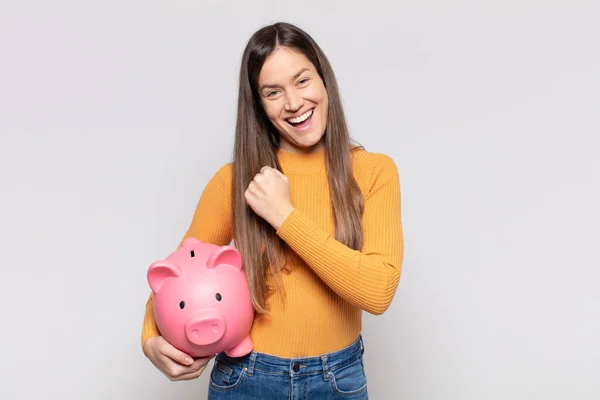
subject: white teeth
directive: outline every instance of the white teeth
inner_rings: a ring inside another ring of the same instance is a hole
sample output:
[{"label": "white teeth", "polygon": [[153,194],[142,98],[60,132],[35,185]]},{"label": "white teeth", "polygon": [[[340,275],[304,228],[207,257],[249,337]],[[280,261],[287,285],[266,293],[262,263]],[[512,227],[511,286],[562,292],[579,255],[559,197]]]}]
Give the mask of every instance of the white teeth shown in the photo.
[{"label": "white teeth", "polygon": [[310,110],[298,117],[288,119],[289,122],[296,124],[304,121],[312,115],[313,111],[312,109]]}]

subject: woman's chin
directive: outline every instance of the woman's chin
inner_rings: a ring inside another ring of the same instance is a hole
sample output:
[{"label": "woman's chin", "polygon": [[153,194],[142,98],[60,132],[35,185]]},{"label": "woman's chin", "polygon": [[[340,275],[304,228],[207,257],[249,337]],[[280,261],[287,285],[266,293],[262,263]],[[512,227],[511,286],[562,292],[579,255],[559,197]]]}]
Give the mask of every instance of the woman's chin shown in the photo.
[{"label": "woman's chin", "polygon": [[309,135],[302,137],[291,137],[290,139],[286,139],[282,138],[281,145],[281,149],[294,152],[311,152],[318,151],[324,149],[324,138],[322,134],[321,135],[315,134],[317,135]]}]

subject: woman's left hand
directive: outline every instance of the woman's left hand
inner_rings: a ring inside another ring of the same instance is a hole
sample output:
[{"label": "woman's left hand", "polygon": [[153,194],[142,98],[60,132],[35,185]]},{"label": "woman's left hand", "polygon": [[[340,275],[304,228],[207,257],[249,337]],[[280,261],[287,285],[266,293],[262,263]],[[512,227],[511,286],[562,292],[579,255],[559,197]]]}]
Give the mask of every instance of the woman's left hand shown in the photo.
[{"label": "woman's left hand", "polygon": [[246,202],[253,210],[257,214],[264,219],[277,230],[293,210],[293,206],[291,202],[288,181],[287,177],[277,170],[271,167],[264,166],[249,185],[245,193],[245,198]]}]

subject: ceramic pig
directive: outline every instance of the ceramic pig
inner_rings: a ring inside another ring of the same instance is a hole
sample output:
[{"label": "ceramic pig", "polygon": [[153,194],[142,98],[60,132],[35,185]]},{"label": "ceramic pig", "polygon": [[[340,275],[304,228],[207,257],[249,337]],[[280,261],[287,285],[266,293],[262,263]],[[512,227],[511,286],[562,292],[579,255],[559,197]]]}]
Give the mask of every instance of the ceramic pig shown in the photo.
[{"label": "ceramic pig", "polygon": [[254,347],[249,335],[254,315],[248,283],[242,267],[241,254],[233,247],[216,245],[202,242],[194,238],[187,238],[179,248],[165,259],[152,263],[147,272],[147,279],[152,290],[155,320],[162,336],[173,346],[193,357],[201,357],[215,354],[223,351],[231,357],[239,357],[250,353]]}]

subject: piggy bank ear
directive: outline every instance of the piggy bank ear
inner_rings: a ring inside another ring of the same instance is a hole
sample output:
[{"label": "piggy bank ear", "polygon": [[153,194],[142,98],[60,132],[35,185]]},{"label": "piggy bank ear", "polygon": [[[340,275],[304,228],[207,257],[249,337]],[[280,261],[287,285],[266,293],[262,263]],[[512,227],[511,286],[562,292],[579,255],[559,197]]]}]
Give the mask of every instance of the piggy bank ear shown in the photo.
[{"label": "piggy bank ear", "polygon": [[207,268],[215,268],[220,265],[227,264],[239,269],[242,269],[242,259],[240,254],[236,248],[231,246],[222,246],[211,254],[207,261]]},{"label": "piggy bank ear", "polygon": [[148,270],[147,274],[147,278],[150,286],[153,292],[156,293],[159,291],[161,285],[166,278],[173,277],[178,278],[181,274],[181,269],[176,265],[168,261],[163,260],[152,263]]}]

